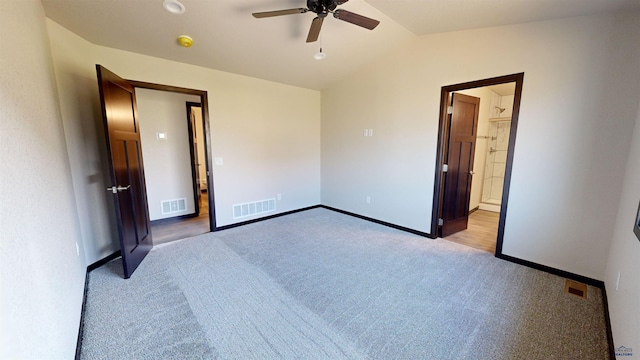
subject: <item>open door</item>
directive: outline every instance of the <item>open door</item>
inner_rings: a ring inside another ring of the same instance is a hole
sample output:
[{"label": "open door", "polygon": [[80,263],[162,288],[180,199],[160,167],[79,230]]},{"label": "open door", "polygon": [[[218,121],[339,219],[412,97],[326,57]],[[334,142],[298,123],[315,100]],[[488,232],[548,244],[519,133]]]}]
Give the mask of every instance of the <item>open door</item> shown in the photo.
[{"label": "open door", "polygon": [[187,102],[188,133],[189,135],[190,150],[192,177],[194,193],[195,215],[198,216],[200,212],[201,188],[200,167],[200,163],[198,147],[199,141],[197,128],[195,111],[201,111],[201,106],[199,103]]},{"label": "open door", "polygon": [[122,259],[125,278],[129,278],[153,246],[151,236],[141,147],[134,87],[125,80],[99,65],[96,65],[102,112],[107,143],[112,186],[106,190],[112,193],[115,205]]},{"label": "open door", "polygon": [[442,238],[467,228],[471,187],[473,172],[473,164],[477,131],[480,99],[475,97],[462,94],[454,93],[452,97],[452,109],[448,142],[446,155],[447,171],[445,177],[444,195],[442,213]]}]

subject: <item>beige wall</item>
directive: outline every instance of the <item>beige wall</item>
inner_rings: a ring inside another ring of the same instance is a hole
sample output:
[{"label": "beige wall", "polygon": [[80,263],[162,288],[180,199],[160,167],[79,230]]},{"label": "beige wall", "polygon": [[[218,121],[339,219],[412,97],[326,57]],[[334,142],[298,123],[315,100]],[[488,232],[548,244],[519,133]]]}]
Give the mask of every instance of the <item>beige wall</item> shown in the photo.
[{"label": "beige wall", "polygon": [[126,78],[208,91],[211,132],[211,144],[213,156],[222,158],[223,166],[213,166],[213,175],[217,225],[222,226],[234,223],[231,205],[283,195],[277,206],[277,213],[320,204],[320,92],[231,74],[102,47],[98,47],[99,57],[104,66]]},{"label": "beige wall", "polygon": [[0,196],[0,359],[74,359],[79,324],[86,265],[83,252],[77,206],[74,199],[73,184],[61,118],[43,9],[38,0],[4,1],[0,16],[0,34],[12,34],[11,39],[3,42],[0,55],[0,182],[3,188]]},{"label": "beige wall", "polygon": [[623,186],[613,234],[613,239],[607,265],[605,279],[610,314],[615,345],[616,348],[622,346],[632,348],[636,357],[640,352],[640,312],[638,308],[640,304],[640,242],[636,237],[632,230],[640,199],[640,107],[636,119],[631,148],[628,156]]},{"label": "beige wall", "polygon": [[[59,83],[71,83],[78,79],[89,79],[75,84],[71,94],[60,86],[62,114],[81,111],[82,115],[69,119],[63,114],[63,121],[74,128],[86,128],[82,135],[66,127],[69,146],[99,157],[102,148],[99,112],[92,111],[99,107],[97,85],[90,80],[95,78],[95,63],[99,63],[124,78],[207,91],[208,95],[213,157],[221,157],[224,165],[213,167],[217,226],[233,224],[232,205],[282,195],[282,200],[277,203],[277,213],[320,204],[320,96],[319,92],[151,57],[94,45],[84,40],[52,21],[47,20]],[[111,200],[105,198],[102,188],[107,177],[105,170],[97,168],[90,156],[72,157],[71,167],[81,181],[94,181],[91,185],[75,186],[78,201],[99,208],[96,213],[81,219],[83,228],[92,229],[92,222],[105,223],[95,237],[84,237],[87,249],[87,262],[92,263],[118,250],[117,237],[111,216]],[[74,93],[84,92],[85,97],[74,97]],[[72,63],[62,71],[57,69]],[[95,141],[92,132],[99,133]]]},{"label": "beige wall", "polygon": [[[195,209],[188,128],[186,109],[186,102],[200,102],[199,96],[139,88],[135,90],[138,112],[140,130],[150,221],[194,213]],[[185,211],[175,213],[163,214],[161,205],[162,201],[181,199],[186,199],[186,207]],[[158,131],[166,134],[167,138],[162,140],[157,138]]]},{"label": "beige wall", "polygon": [[[429,233],[434,182],[440,91],[443,86],[521,72],[525,74],[504,240],[503,254],[602,280],[617,209],[625,157],[637,109],[640,86],[638,63],[640,46],[637,27],[640,15],[635,13],[616,16],[585,17],[423,36],[366,67],[340,83],[322,92],[322,203],[331,206]],[[362,128],[374,128],[375,137],[362,137]],[[509,44],[507,51],[495,51],[496,44]],[[371,204],[366,204],[365,196],[371,196]]]},{"label": "beige wall", "polygon": [[65,136],[73,181],[73,185],[82,235],[86,263],[91,264],[119,250],[118,232],[115,222],[115,212],[112,195],[105,188],[112,186],[109,171],[105,136],[98,92],[95,64],[95,56],[90,43],[47,20],[50,42]]},{"label": "beige wall", "polygon": [[[8,2],[0,17],[1,32],[18,34],[0,53],[1,178],[7,189],[29,188],[29,192],[1,191],[0,203],[19,205],[1,207],[1,349],[3,358],[72,358],[75,348],[86,265],[114,251],[110,201],[103,193],[105,172],[102,158],[94,64],[98,62],[127,78],[209,91],[214,156],[224,157],[224,165],[214,168],[219,226],[231,223],[231,204],[283,193],[279,212],[319,203],[322,178],[322,203],[427,232],[433,192],[439,94],[441,86],[523,71],[525,76],[504,248],[506,254],[606,281],[616,346],[638,347],[637,299],[640,280],[636,264],[639,244],[628,231],[637,202],[638,104],[640,97],[638,62],[640,23],[638,14],[571,19],[425,36],[322,93],[322,174],[320,178],[320,96],[317,92],[96,46],[45,19],[38,0]],[[509,44],[510,56],[490,50],[496,43]],[[362,137],[363,128],[374,128],[374,137]],[[616,273],[621,273],[619,290],[615,291]],[[478,56],[464,61],[468,50]],[[51,58],[45,24],[50,32]],[[58,106],[54,75],[60,92]],[[372,196],[368,206],[364,196]]]},{"label": "beige wall", "polygon": [[282,199],[277,205],[277,213],[319,204],[320,200],[320,92],[222,72],[103,47],[96,47],[99,61],[106,67],[125,78],[208,91],[213,157],[221,157],[224,165],[212,167],[214,180],[217,226],[234,224],[231,205],[274,197],[280,192]]}]

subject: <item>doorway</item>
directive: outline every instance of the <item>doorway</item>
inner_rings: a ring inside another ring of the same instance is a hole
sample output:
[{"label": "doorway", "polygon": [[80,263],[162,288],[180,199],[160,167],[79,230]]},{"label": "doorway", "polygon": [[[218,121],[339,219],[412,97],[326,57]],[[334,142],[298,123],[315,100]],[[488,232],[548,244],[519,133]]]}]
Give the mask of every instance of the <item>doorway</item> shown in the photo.
[{"label": "doorway", "polygon": [[204,143],[201,139],[203,138],[202,108],[200,103],[186,101],[186,115],[191,165],[192,184],[193,190],[195,209],[195,215],[198,216],[203,207],[202,203],[202,193],[207,193],[206,178],[201,175],[206,174],[205,154]]},{"label": "doorway", "polygon": [[[146,169],[151,221],[151,229],[154,245],[182,239],[212,231],[216,228],[213,195],[213,186],[209,164],[211,156],[207,100],[206,92],[197,90],[131,81],[138,95],[138,109],[140,113],[143,152],[145,159],[145,167],[156,166],[151,172]],[[145,127],[145,120],[154,122],[153,127],[149,126]],[[144,139],[149,139],[146,145]]]},{"label": "doorway", "polygon": [[433,211],[431,230],[432,237],[439,237],[490,252],[496,255],[501,255],[513,157],[522,88],[523,73],[446,86],[442,88]]}]

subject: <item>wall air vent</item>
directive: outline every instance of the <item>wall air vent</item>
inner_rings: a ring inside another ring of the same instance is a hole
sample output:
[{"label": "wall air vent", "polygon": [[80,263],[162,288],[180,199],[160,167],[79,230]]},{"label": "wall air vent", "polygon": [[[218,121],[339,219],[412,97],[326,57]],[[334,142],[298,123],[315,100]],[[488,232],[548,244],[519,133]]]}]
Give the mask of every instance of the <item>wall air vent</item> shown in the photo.
[{"label": "wall air vent", "polygon": [[232,206],[233,214],[233,219],[236,219],[250,216],[257,215],[268,212],[276,211],[276,200],[272,198],[272,199],[261,200],[259,201],[240,204],[236,204]]},{"label": "wall air vent", "polygon": [[180,198],[182,199],[166,200],[162,201],[161,204],[162,214],[168,214],[182,212],[186,211],[186,198]]}]

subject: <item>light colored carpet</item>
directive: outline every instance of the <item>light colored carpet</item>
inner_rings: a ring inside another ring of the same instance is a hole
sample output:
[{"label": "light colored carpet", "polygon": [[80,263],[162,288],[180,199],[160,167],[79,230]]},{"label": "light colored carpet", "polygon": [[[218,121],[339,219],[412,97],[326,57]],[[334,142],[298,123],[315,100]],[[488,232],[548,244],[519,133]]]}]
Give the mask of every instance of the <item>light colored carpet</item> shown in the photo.
[{"label": "light colored carpet", "polygon": [[[565,279],[498,259],[487,253],[442,240],[427,239],[324,209],[314,209],[303,212],[156,247],[129,280],[120,279],[113,269],[120,264],[116,262],[91,272],[82,346],[83,359],[102,353],[108,358],[166,358],[157,352],[165,346],[168,359],[177,349],[187,358],[263,359],[608,359],[604,312],[600,290],[590,286],[588,301],[563,292]],[[157,310],[136,315],[136,309],[148,300],[152,293]],[[170,305],[162,307],[159,293],[173,293],[174,285],[181,293],[168,296]],[[192,331],[186,334],[176,318],[185,319]],[[132,301],[133,309],[123,312],[117,309]],[[146,333],[135,341],[128,341],[133,334]],[[133,325],[144,331],[128,330]],[[126,349],[115,354],[111,349]],[[116,307],[114,298],[122,299]]]},{"label": "light colored carpet", "polygon": [[205,335],[181,290],[166,272],[158,271],[124,280],[121,262],[118,258],[90,274],[90,282],[85,313],[80,359],[208,359],[215,357]]}]

